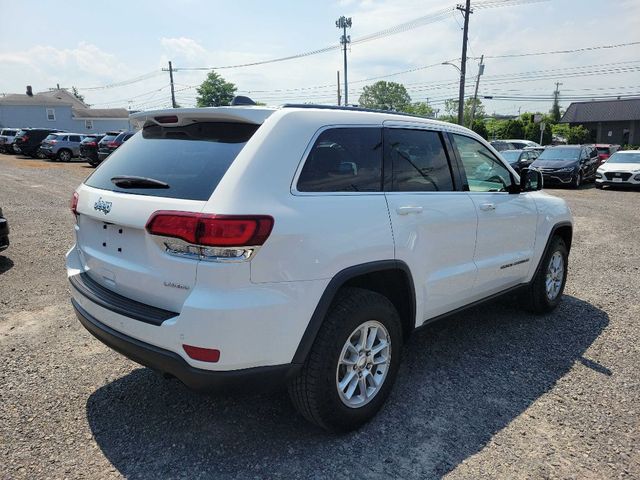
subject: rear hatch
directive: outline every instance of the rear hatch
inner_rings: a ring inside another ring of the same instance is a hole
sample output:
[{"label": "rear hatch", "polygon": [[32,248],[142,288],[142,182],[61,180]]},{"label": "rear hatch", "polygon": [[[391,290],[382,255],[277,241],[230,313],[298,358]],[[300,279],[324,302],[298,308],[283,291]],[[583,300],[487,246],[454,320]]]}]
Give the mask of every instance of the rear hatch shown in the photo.
[{"label": "rear hatch", "polygon": [[198,259],[167,253],[166,239],[148,234],[144,227],[154,212],[165,210],[200,213],[228,168],[259,126],[253,123],[221,121],[215,118],[187,119],[181,117],[179,122],[165,125],[143,119],[144,127],[112,154],[85,182],[78,190],[77,223],[76,235],[78,249],[87,274],[100,285],[128,298],[171,311],[179,311],[195,282]]}]

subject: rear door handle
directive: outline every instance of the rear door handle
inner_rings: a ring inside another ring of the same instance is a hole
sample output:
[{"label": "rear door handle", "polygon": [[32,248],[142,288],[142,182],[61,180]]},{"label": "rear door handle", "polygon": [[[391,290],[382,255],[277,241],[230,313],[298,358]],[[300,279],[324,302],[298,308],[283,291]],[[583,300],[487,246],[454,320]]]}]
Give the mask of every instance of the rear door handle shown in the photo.
[{"label": "rear door handle", "polygon": [[396,212],[400,215],[407,215],[413,213],[418,214],[416,213],[420,213],[423,211],[423,207],[419,206],[405,206],[401,207],[397,207]]},{"label": "rear door handle", "polygon": [[479,206],[480,210],[485,211],[492,211],[496,209],[495,204],[491,203],[484,203]]}]

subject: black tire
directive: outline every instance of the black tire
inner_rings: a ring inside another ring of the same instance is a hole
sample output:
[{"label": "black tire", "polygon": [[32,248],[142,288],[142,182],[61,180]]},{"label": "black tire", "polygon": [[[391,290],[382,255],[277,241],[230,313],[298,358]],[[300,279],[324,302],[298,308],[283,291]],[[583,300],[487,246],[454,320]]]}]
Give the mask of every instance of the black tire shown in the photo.
[{"label": "black tire", "polygon": [[[356,429],[374,417],[384,403],[392,388],[400,364],[403,338],[400,317],[395,307],[385,296],[368,290],[357,288],[345,288],[338,295],[328,312],[303,367],[301,374],[290,383],[288,390],[293,403],[299,412],[308,420],[327,430],[334,432],[344,432]],[[391,354],[387,373],[380,388],[366,405],[356,408],[348,407],[341,399],[336,385],[338,362],[344,345],[359,326],[374,319],[382,324],[388,332],[391,343]]]},{"label": "black tire", "polygon": [[100,163],[100,161],[92,160],[88,162],[91,167],[96,168]]},{"label": "black tire", "polygon": [[58,153],[56,157],[59,161],[66,162],[70,162],[73,156],[71,151],[70,151],[66,149],[61,149]]},{"label": "black tire", "polygon": [[575,181],[572,182],[571,187],[575,189],[577,189],[581,186],[583,181],[582,172],[578,172],[576,176]]},{"label": "black tire", "polygon": [[[535,313],[543,314],[551,311],[557,307],[561,300],[566,282],[568,269],[568,252],[565,244],[562,238],[558,236],[554,236],[551,240],[548,251],[545,254],[541,261],[535,276],[529,286],[524,293],[525,297],[525,305],[527,309]],[[547,271],[551,260],[555,252],[561,253],[563,264],[563,276],[560,286],[560,290],[554,298],[550,298],[547,294],[546,283]]]}]

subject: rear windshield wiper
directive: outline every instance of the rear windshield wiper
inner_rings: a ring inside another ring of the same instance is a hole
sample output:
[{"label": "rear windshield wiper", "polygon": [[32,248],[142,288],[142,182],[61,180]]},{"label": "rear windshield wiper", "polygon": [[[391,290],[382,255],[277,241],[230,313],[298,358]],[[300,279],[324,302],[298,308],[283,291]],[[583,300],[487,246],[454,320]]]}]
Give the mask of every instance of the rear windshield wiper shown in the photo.
[{"label": "rear windshield wiper", "polygon": [[161,188],[165,189],[170,188],[169,184],[162,181],[151,178],[144,177],[138,176],[132,176],[122,175],[120,176],[115,176],[111,178],[111,182],[115,185],[122,188]]}]

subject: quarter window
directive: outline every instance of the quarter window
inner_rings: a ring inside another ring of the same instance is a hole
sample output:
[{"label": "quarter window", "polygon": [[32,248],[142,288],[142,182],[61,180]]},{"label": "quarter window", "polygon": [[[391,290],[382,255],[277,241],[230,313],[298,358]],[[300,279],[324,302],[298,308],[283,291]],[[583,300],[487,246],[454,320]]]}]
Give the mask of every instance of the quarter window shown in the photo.
[{"label": "quarter window", "polygon": [[450,166],[439,132],[415,129],[385,129],[385,156],[392,168],[392,191],[454,191],[454,186]]},{"label": "quarter window", "polygon": [[382,151],[381,128],[337,128],[329,129],[321,133],[311,150],[304,165],[297,183],[297,190],[303,192],[367,192],[380,191],[382,182]]},{"label": "quarter window", "polygon": [[476,192],[503,192],[508,190],[511,184],[511,176],[509,171],[491,152],[488,148],[478,141],[472,138],[457,134],[453,134],[456,149],[463,165],[467,180],[469,191]]}]

